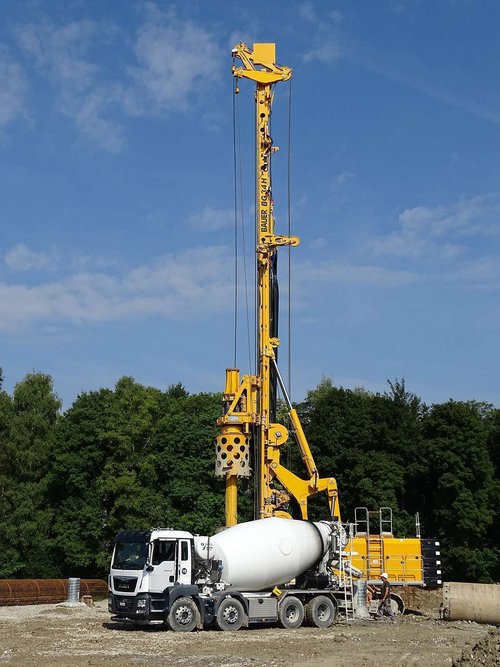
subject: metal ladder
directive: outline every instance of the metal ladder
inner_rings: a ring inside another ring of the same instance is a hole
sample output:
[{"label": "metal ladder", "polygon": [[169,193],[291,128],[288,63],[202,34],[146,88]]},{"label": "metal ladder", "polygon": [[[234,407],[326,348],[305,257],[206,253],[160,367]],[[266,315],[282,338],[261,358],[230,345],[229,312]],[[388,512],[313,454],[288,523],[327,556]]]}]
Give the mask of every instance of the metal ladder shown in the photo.
[{"label": "metal ladder", "polygon": [[345,622],[349,624],[354,623],[355,619],[355,612],[353,592],[352,570],[346,570],[346,564],[348,559],[346,553],[341,545],[339,556],[340,556],[339,563],[339,569],[341,573],[341,579],[343,587],[344,598],[343,603],[344,601]]},{"label": "metal ladder", "polygon": [[[384,570],[384,555],[383,540],[385,536],[392,537],[392,509],[389,507],[382,507],[378,510],[374,511],[370,511],[365,507],[357,507],[355,510],[355,535],[364,535],[366,540],[366,576],[368,581],[378,579]],[[370,528],[370,516],[378,515],[378,533],[371,533]]]},{"label": "metal ladder", "polygon": [[366,538],[367,542],[367,580],[379,579],[383,571],[383,550],[382,537],[379,535],[371,535],[367,534]]}]

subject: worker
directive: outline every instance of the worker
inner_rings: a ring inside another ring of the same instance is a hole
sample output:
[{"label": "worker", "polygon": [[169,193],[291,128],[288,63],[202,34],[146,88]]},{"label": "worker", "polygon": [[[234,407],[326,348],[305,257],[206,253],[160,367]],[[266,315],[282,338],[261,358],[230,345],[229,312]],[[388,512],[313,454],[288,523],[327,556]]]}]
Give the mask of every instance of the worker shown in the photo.
[{"label": "worker", "polygon": [[396,623],[396,619],[393,611],[391,605],[391,599],[390,595],[391,591],[391,587],[388,581],[388,575],[385,571],[381,575],[382,584],[381,589],[381,597],[380,602],[378,607],[377,618],[378,619],[382,618],[384,614],[388,615],[391,619],[392,623]]}]

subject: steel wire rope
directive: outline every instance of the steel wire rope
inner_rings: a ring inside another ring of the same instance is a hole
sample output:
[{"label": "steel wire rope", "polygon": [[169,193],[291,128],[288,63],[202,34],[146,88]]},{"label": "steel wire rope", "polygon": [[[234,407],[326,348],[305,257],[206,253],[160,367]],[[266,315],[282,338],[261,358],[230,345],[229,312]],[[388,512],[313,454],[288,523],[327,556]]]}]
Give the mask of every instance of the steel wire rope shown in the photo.
[{"label": "steel wire rope", "polygon": [[[254,518],[261,518],[259,502],[260,496],[260,455],[258,442],[259,434],[259,428],[255,423],[252,427],[252,438],[253,444],[252,451],[253,457],[254,483],[253,487],[254,499]],[[259,291],[257,286],[258,272],[258,263],[257,252],[255,252],[254,261],[254,338],[255,342],[254,351],[254,359],[255,375],[260,374],[260,337],[258,329],[258,325]],[[254,206],[255,211],[254,222],[254,247],[256,250],[258,241],[257,226],[258,222],[257,215],[257,181],[256,179]],[[258,145],[257,147],[258,134],[256,124],[254,122],[254,174],[257,174],[258,162]]]},{"label": "steel wire rope", "polygon": [[[279,336],[279,292],[278,269],[278,261],[279,255],[277,246],[274,250],[275,260],[273,278],[273,284],[269,287],[272,293],[276,290],[273,300],[274,305],[270,312],[273,319],[274,336]],[[273,134],[272,125],[272,105],[268,118],[268,128],[271,139],[271,145],[269,151],[268,161],[269,179],[269,200],[273,219],[274,217],[273,182],[272,139]],[[278,395],[282,392],[275,378],[274,380],[274,411],[273,418],[276,419],[277,405]],[[273,98],[276,84],[272,84],[271,88]],[[278,349],[276,349],[275,354],[276,362],[278,357]],[[273,376],[273,371],[270,369],[271,379]]]},{"label": "steel wire rope", "polygon": [[[236,89],[237,83],[233,78],[232,112],[233,134],[233,185],[234,191],[233,195],[234,213],[234,297],[233,305],[234,305],[233,342],[233,368],[236,368],[237,360],[237,336],[238,330],[237,313],[238,291],[238,227],[237,175],[237,161],[236,138]],[[234,65],[234,57],[233,59],[233,67]]]},{"label": "steel wire rope", "polygon": [[[292,228],[291,207],[291,119],[292,97],[292,80],[289,78],[288,95],[288,132],[287,161],[287,231],[288,237],[290,237]],[[291,273],[292,269],[291,260],[291,244],[288,247],[288,324],[288,383],[288,393],[291,398],[292,392],[292,370],[291,361],[292,357],[291,352],[292,348],[291,325]],[[289,470],[291,466],[291,448],[289,444],[287,448],[287,466]]]},{"label": "steel wire rope", "polygon": [[239,169],[240,201],[240,218],[242,246],[243,267],[245,302],[245,311],[247,334],[247,340],[249,367],[249,372],[252,373],[251,344],[248,287],[247,251],[246,245],[245,222],[244,207],[243,184],[243,175],[242,158],[241,139],[239,111],[239,107],[237,103],[236,108],[237,131],[238,147]]},{"label": "steel wire rope", "polygon": [[[237,357],[238,329],[237,325],[238,313],[238,253],[239,249],[238,218],[241,229],[241,241],[242,251],[246,326],[249,368],[250,373],[252,369],[250,325],[248,291],[248,278],[244,207],[242,154],[241,141],[239,105],[236,99],[237,82],[233,90],[233,158],[234,180],[234,208],[235,242],[234,246],[235,260],[235,313],[234,366],[237,367]],[[239,190],[239,202],[238,199],[238,188]]]},{"label": "steel wire rope", "polygon": [[[255,288],[254,293],[254,326],[255,346],[254,350],[255,354],[255,375],[260,374],[260,333],[258,329],[259,292],[257,285],[258,275],[258,258],[256,251],[254,261],[254,284]],[[255,184],[254,207],[255,212],[254,223],[254,248],[257,249],[258,243],[258,220],[257,216],[258,212],[257,202],[258,192],[257,178]],[[257,125],[254,122],[254,144],[255,148],[254,155],[254,174],[257,174],[258,164],[259,164],[258,155],[259,148],[257,143],[258,139]]]}]

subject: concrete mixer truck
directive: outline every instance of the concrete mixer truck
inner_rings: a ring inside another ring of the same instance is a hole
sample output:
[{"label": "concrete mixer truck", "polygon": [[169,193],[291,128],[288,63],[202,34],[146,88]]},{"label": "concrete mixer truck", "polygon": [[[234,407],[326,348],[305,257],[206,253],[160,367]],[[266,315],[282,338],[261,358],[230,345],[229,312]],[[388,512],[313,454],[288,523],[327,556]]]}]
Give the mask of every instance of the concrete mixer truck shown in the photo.
[{"label": "concrete mixer truck", "polygon": [[251,624],[274,623],[286,628],[297,628],[304,622],[315,627],[328,627],[333,623],[339,609],[345,611],[352,606],[352,592],[349,577],[345,578],[342,554],[346,541],[345,531],[339,522],[312,522],[272,518],[239,524],[210,537],[172,529],[153,529],[146,531],[120,531],[116,537],[109,578],[109,594],[108,607],[113,620],[138,624],[165,623],[172,631],[183,632],[214,626],[222,630],[235,630]]}]

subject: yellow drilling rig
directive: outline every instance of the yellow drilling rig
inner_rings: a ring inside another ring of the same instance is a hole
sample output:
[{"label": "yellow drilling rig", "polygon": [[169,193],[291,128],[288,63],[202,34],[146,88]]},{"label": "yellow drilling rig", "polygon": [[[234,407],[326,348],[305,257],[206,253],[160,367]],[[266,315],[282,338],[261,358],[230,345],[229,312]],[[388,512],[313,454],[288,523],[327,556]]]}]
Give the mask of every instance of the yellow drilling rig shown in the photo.
[{"label": "yellow drilling rig", "polygon": [[[277,148],[273,143],[270,131],[270,122],[275,86],[292,78],[292,69],[277,64],[275,43],[256,43],[251,50],[242,42],[233,47],[233,76],[235,80],[235,94],[239,92],[239,79],[249,79],[255,83],[256,170],[255,191],[257,280],[257,373],[241,376],[238,368],[227,368],[223,402],[223,414],[217,421],[219,432],[216,439],[216,475],[225,479],[226,527],[236,526],[238,519],[238,477],[252,477],[256,488],[255,519],[271,517],[292,518],[292,506],[298,519],[308,520],[308,499],[321,491],[326,494],[330,520],[340,521],[339,497],[335,478],[320,476],[297,413],[292,404],[277,364],[277,353],[280,343],[277,333],[277,255],[279,247],[299,245],[299,237],[276,233],[274,219],[271,174],[271,159]],[[441,576],[438,543],[420,538],[418,523],[416,538],[399,539],[392,536],[392,510],[383,507],[375,513],[359,507],[350,531],[350,539],[347,551],[352,564],[369,583],[378,581],[382,572],[387,572],[392,583],[441,586]],[[304,478],[298,476],[281,463],[280,452],[291,436],[296,440],[307,474]],[[287,407],[291,431],[276,420],[276,400],[278,384]]]}]

